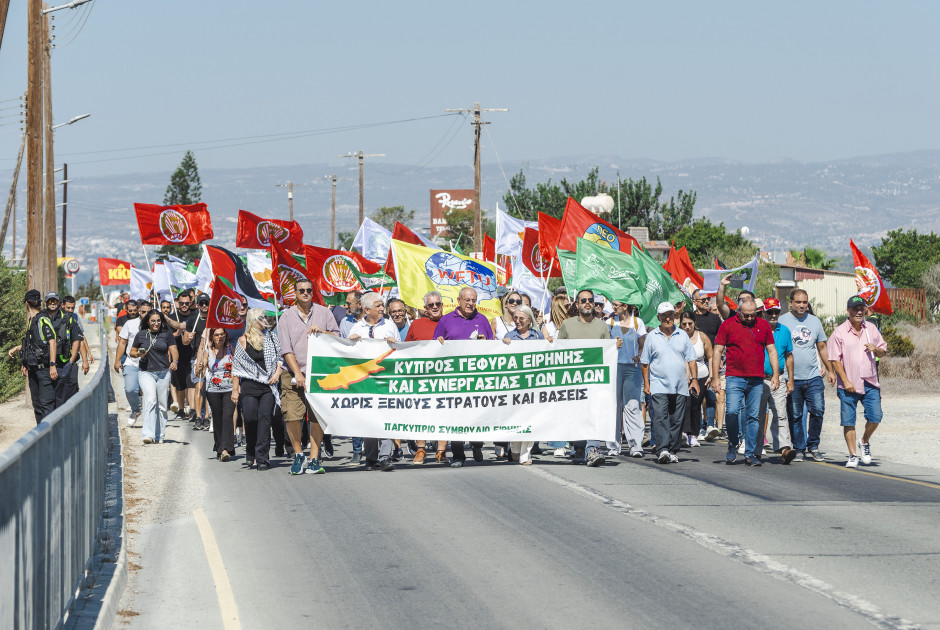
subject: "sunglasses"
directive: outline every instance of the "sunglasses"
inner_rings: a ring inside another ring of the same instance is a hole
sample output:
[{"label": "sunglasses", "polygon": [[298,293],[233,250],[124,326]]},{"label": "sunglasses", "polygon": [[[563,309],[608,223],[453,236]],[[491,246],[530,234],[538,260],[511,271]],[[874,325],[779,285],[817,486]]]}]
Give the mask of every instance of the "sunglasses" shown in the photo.
[{"label": "sunglasses", "polygon": [[593,303],[593,298],[581,298],[577,301],[579,301],[579,303]]},{"label": "sunglasses", "polygon": [[295,291],[299,294],[311,294],[313,293],[313,289],[311,288],[299,288]]},{"label": "sunglasses", "polygon": [[522,303],[522,299],[509,299],[505,302],[509,305],[517,305]]},{"label": "sunglasses", "polygon": [[442,302],[433,302],[431,303],[426,303],[425,305],[427,309],[438,308],[442,307]]}]

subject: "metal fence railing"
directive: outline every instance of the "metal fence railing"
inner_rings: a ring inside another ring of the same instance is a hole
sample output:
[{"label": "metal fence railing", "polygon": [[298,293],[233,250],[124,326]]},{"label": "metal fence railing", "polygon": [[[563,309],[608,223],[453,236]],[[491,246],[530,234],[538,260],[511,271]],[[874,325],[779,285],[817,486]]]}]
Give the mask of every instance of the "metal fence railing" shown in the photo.
[{"label": "metal fence railing", "polygon": [[92,379],[69,401],[0,455],[0,628],[55,628],[71,604],[93,552],[104,503],[108,440],[108,401],[109,367],[106,331],[99,309],[100,359]]}]

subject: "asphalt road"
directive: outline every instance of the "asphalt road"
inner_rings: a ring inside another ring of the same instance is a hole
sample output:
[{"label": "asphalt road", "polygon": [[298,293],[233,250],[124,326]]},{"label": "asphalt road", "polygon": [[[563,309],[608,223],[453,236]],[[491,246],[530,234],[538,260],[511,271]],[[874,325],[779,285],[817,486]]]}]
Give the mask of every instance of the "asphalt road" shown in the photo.
[{"label": "asphalt road", "polygon": [[[651,460],[618,460],[594,470],[548,455],[528,467],[494,461],[488,444],[486,462],[457,470],[430,464],[381,473],[328,464],[328,474],[290,477],[286,458],[266,473],[242,468],[242,455],[225,464],[211,456],[211,435],[181,427],[176,433],[189,444],[168,444],[165,451],[145,451],[166,459],[166,471],[152,498],[157,517],[136,528],[135,570],[123,601],[118,627],[261,628],[296,622],[307,628],[518,627],[558,628],[739,627],[940,627],[940,535],[940,473],[884,463],[851,472],[835,464],[766,465],[758,469],[724,465],[722,445],[707,445],[682,454],[680,464],[661,466]],[[348,454],[348,442],[338,442],[337,456]]]}]

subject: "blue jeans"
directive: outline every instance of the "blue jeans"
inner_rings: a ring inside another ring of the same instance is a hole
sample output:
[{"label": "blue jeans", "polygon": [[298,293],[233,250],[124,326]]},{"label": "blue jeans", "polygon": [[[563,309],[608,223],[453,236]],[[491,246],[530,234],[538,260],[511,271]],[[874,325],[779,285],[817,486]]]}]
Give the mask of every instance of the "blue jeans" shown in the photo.
[{"label": "blue jeans", "polygon": [[[816,450],[819,446],[825,406],[824,394],[825,386],[822,376],[818,376],[811,379],[794,381],[794,388],[789,398],[789,413],[791,433],[795,450],[800,452]],[[808,408],[808,432],[804,413],[804,408]]]},{"label": "blue jeans", "polygon": [[716,426],[716,421],[715,423],[717,400],[715,392],[708,386],[705,390],[706,423],[707,427],[712,427]]},{"label": "blue jeans", "polygon": [[358,437],[351,438],[353,452],[359,454],[363,453],[363,442],[364,438]]},{"label": "blue jeans", "polygon": [[170,374],[169,370],[154,372],[140,371],[138,376],[143,398],[142,412],[143,416],[142,437],[152,439],[157,442],[162,441],[164,437],[167,420],[166,410],[161,408],[160,401],[166,400],[169,392]]},{"label": "blue jeans", "polygon": [[132,412],[139,412],[141,407],[139,389],[139,377],[138,379],[139,370],[138,366],[131,365],[125,363],[123,367],[124,389],[126,397]]},{"label": "blue jeans", "polygon": [[861,401],[866,422],[876,424],[881,422],[883,416],[881,402],[880,389],[865,383],[865,394],[849,393],[840,387],[837,391],[841,404],[840,411],[840,426],[856,426],[857,406]]},{"label": "blue jeans", "polygon": [[763,389],[763,377],[746,377],[726,376],[726,414],[725,421],[729,442],[729,449],[738,447],[741,417],[744,416],[743,429],[746,457],[752,458],[761,453],[762,445],[757,445],[757,440],[762,424],[759,419],[760,405]]}]

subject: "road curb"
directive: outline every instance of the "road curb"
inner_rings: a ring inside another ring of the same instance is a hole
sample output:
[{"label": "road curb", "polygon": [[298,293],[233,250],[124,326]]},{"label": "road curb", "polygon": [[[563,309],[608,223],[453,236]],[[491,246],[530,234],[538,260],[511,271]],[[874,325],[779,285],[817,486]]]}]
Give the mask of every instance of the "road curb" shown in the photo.
[{"label": "road curb", "polygon": [[107,470],[105,482],[105,502],[96,540],[96,549],[86,571],[86,577],[73,601],[63,625],[65,629],[97,630],[111,628],[117,613],[128,580],[126,541],[127,537],[123,482],[123,467],[122,446],[118,414],[109,414],[109,437]]}]

